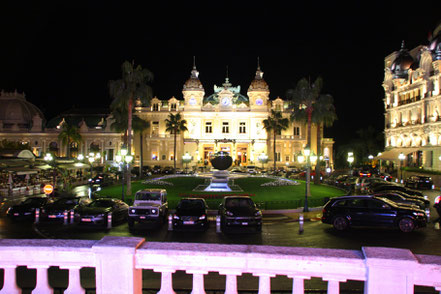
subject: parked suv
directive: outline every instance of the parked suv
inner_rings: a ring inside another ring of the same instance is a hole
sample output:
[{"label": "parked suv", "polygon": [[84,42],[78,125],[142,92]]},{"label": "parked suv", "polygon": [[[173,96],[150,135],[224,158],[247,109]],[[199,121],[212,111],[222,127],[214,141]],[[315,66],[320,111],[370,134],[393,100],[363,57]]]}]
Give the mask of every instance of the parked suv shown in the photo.
[{"label": "parked suv", "polygon": [[373,196],[361,195],[363,196],[345,196],[333,198],[324,206],[323,211],[322,222],[328,224],[332,224],[336,230],[342,231],[347,229],[351,226],[382,226],[397,227],[404,232],[410,232],[418,227],[426,227],[426,215],[424,211],[418,208],[408,205],[404,206],[386,199]]},{"label": "parked suv", "polygon": [[206,203],[203,198],[182,198],[178,204],[175,212],[173,215],[173,229],[183,229],[181,230],[189,229],[193,229],[206,230],[209,224],[208,219],[208,208]]},{"label": "parked suv", "polygon": [[133,205],[129,207],[128,224],[129,228],[133,228],[136,222],[157,222],[161,224],[165,222],[168,212],[167,193],[165,189],[144,189],[136,192]]},{"label": "parked suv", "polygon": [[221,228],[222,232],[225,232],[227,228],[234,227],[254,227],[257,231],[261,231],[262,227],[262,213],[256,206],[252,199],[248,196],[226,196],[223,200],[219,207],[218,213],[221,219]]}]

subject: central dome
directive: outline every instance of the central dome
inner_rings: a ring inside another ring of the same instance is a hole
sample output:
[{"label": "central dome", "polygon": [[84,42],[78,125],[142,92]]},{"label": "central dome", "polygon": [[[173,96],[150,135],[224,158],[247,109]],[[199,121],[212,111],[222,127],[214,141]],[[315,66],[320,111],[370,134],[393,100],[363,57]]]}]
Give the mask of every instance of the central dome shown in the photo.
[{"label": "central dome", "polygon": [[256,75],[254,79],[251,83],[249,87],[248,91],[269,91],[269,87],[265,80],[263,78],[263,70],[262,72],[259,65],[256,72]]},{"label": "central dome", "polygon": [[44,116],[40,109],[31,103],[26,100],[24,93],[12,92],[7,92],[1,91],[0,96],[0,122],[3,122],[3,127],[7,129],[15,125],[19,128],[31,128],[34,117],[37,117],[44,120]]},{"label": "central dome", "polygon": [[415,61],[408,51],[408,50],[404,48],[404,43],[403,41],[400,51],[399,51],[397,56],[391,66],[391,70],[394,76],[394,78],[402,78],[406,79],[408,75],[408,70],[411,68]]},{"label": "central dome", "polygon": [[189,79],[185,82],[183,87],[183,91],[189,90],[190,91],[200,90],[203,91],[204,89],[201,82],[198,77],[199,73],[194,65],[192,72],[191,70],[191,75]]}]

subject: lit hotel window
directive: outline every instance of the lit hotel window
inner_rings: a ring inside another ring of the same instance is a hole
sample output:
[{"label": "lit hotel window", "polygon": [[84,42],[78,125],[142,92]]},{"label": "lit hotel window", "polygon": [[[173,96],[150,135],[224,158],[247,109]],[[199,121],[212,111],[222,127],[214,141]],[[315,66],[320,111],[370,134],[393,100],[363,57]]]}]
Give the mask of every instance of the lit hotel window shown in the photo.
[{"label": "lit hotel window", "polygon": [[206,122],[205,125],[205,133],[212,133],[212,122]]},{"label": "lit hotel window", "polygon": [[241,134],[245,134],[246,132],[246,123],[244,122],[240,122],[239,127],[239,133]]}]

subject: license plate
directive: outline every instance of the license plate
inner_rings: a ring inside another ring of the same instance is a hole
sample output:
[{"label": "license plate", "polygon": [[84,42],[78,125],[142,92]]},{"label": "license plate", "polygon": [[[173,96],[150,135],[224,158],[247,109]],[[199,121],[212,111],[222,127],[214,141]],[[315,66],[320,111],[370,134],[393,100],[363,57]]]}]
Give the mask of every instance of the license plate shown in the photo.
[{"label": "license plate", "polygon": [[248,222],[242,222],[242,225],[248,225]]},{"label": "license plate", "polygon": [[183,224],[186,225],[193,225],[194,223],[194,221],[183,221]]},{"label": "license plate", "polygon": [[15,213],[12,215],[16,216],[19,216],[19,213]]},{"label": "license plate", "polygon": [[84,222],[90,222],[93,221],[89,218],[82,218],[81,221]]},{"label": "license plate", "polygon": [[48,215],[48,218],[56,218],[56,215]]},{"label": "license plate", "polygon": [[141,219],[145,219],[147,217],[143,216],[138,217]]}]

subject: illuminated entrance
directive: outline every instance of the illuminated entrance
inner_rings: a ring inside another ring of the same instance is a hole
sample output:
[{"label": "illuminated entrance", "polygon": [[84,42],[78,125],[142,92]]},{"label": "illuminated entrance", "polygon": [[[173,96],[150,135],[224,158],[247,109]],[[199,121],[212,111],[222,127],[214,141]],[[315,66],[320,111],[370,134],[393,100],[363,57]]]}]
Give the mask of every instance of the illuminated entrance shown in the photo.
[{"label": "illuminated entrance", "polygon": [[237,165],[246,164],[247,162],[248,150],[248,146],[246,145],[238,145],[236,149],[237,149],[236,154],[235,162]]}]

